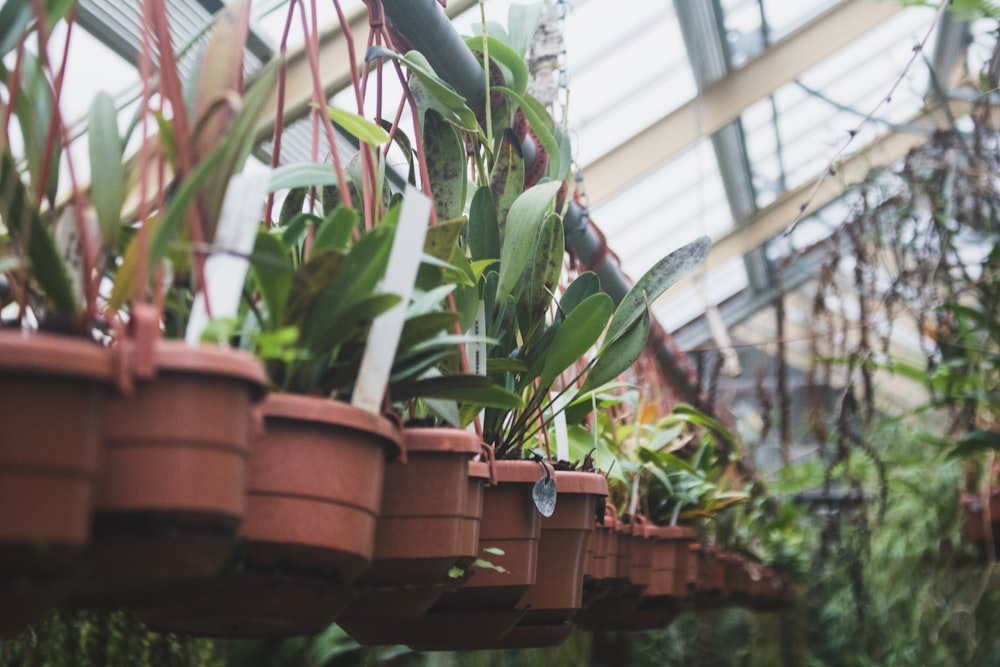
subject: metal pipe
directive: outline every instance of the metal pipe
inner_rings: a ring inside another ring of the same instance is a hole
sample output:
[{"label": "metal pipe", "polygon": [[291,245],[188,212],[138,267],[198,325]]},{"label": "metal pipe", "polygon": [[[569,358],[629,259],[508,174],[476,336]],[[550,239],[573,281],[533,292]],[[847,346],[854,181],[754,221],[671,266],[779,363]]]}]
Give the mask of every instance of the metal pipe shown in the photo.
[{"label": "metal pipe", "polygon": [[405,45],[423,54],[439,77],[446,81],[474,108],[482,106],[485,99],[485,70],[451,24],[437,0],[381,0],[385,16],[393,30],[404,39]]}]

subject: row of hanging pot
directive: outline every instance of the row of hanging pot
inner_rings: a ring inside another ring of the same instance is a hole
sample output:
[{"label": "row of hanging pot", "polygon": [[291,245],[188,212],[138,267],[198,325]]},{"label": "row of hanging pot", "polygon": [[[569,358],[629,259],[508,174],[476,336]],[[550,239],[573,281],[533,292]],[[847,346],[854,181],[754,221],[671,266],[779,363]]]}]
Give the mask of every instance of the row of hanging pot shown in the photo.
[{"label": "row of hanging pot", "polygon": [[[495,461],[477,434],[454,428],[401,428],[397,421],[324,397],[267,393],[261,363],[241,351],[156,340],[147,348],[109,349],[64,336],[2,332],[0,336],[0,398],[10,409],[0,454],[0,632],[13,636],[55,608],[131,609],[153,629],[214,637],[258,637],[312,634],[339,620],[363,628],[370,619],[421,614],[446,595],[491,588],[490,576],[500,577],[499,596],[514,606],[534,581],[538,552],[557,548],[561,562],[582,562],[598,502],[608,491],[603,474],[555,470],[534,460]],[[536,502],[556,524],[555,543],[540,548],[541,517]],[[112,377],[125,365],[134,375],[129,392],[116,391]]]},{"label": "row of hanging pot", "polygon": [[[0,620],[9,636],[56,608],[126,608],[134,611],[153,629],[216,637],[261,637],[312,634],[337,621],[362,644],[407,643],[423,650],[552,645],[564,641],[575,623],[586,628],[657,627],[682,610],[734,602],[764,608],[788,603],[791,587],[766,568],[750,568],[734,557],[702,550],[689,528],[659,528],[639,517],[620,521],[606,500],[608,484],[603,473],[560,470],[537,460],[495,460],[476,434],[451,428],[401,428],[392,420],[326,398],[266,393],[261,364],[241,351],[156,340],[145,350],[112,351],[62,336],[3,334],[3,399],[17,418],[5,425],[0,478],[0,591],[6,601]],[[129,393],[115,392],[111,378],[123,364],[138,370]]]}]

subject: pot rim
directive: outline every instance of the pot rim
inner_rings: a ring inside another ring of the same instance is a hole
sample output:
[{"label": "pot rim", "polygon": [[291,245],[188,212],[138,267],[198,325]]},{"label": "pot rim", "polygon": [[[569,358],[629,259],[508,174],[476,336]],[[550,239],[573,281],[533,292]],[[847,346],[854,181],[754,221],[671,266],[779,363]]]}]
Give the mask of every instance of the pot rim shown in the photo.
[{"label": "pot rim", "polygon": [[482,442],[477,434],[462,429],[451,427],[404,427],[402,431],[402,440],[408,453],[443,453],[466,454],[471,457],[481,453]]},{"label": "pot rim", "polygon": [[53,376],[74,377],[111,382],[113,376],[112,356],[108,348],[89,340],[72,336],[42,332],[28,332],[21,330],[0,330],[0,372],[30,372]]},{"label": "pot rim", "polygon": [[400,454],[402,435],[399,429],[389,419],[343,402],[332,400],[322,397],[294,394],[269,393],[260,405],[260,413],[265,419],[270,418],[299,420],[344,427],[369,433],[380,438],[384,446],[395,454]]},{"label": "pot rim", "polygon": [[[239,349],[210,345],[190,345],[180,340],[169,340],[159,339],[154,347],[155,363],[159,373],[186,373],[210,376],[229,376],[246,382],[251,385],[258,397],[264,396],[267,384],[267,377],[264,367],[258,358],[247,352]],[[129,354],[135,354],[134,346],[130,346],[128,350]]]},{"label": "pot rim", "polygon": [[603,496],[608,496],[608,487],[607,480],[602,473],[594,472],[562,471],[556,470],[555,475],[557,494],[587,494]]}]

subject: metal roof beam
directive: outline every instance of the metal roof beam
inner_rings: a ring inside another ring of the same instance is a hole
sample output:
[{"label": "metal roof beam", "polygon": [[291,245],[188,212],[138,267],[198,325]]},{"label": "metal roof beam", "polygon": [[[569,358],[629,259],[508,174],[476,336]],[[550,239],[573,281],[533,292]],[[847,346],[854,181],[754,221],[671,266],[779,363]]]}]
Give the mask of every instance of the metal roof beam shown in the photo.
[{"label": "metal roof beam", "polygon": [[637,178],[704,137],[712,134],[739,117],[743,110],[846,46],[902,10],[901,3],[875,0],[844,0],[823,14],[774,44],[734,73],[706,87],[699,97],[686,103],[628,140],[619,147],[584,167],[590,204],[597,205],[626,187]]}]

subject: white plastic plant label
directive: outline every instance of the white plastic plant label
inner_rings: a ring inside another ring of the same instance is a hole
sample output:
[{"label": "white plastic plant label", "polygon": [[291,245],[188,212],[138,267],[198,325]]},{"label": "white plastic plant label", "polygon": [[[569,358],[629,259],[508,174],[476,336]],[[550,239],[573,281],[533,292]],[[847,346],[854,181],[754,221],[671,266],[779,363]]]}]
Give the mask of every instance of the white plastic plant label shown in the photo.
[{"label": "white plastic plant label", "polygon": [[[86,300],[84,282],[84,250],[78,227],[76,209],[72,206],[66,206],[59,217],[54,230],[54,241],[65,267],[77,305],[84,304]],[[96,219],[84,213],[84,223],[91,238],[96,244],[99,234]]]},{"label": "white plastic plant label", "polygon": [[554,425],[557,460],[570,462],[570,452],[567,422],[564,409],[569,402],[568,393],[564,393],[553,398],[552,408],[554,412]]},{"label": "white plastic plant label", "polygon": [[251,172],[241,172],[232,178],[227,188],[211,253],[205,263],[205,289],[196,295],[186,331],[185,339],[188,344],[198,344],[205,329],[209,323],[209,314],[206,306],[205,291],[213,318],[227,318],[236,316],[249,265],[248,258],[254,247],[266,193],[271,179],[271,170]]},{"label": "white plastic plant label", "polygon": [[401,296],[400,303],[376,318],[372,325],[360,366],[351,401],[353,405],[377,414],[381,411],[383,397],[405,320],[406,311],[413,289],[422,253],[414,250],[423,248],[431,211],[431,201],[419,190],[411,186],[407,186],[389,258],[388,266],[383,283],[383,292]]},{"label": "white plastic plant label", "polygon": [[[465,347],[469,368],[469,373],[483,376],[487,375],[487,348],[485,340],[478,340],[467,343]],[[480,300],[478,304],[477,313],[471,328],[467,333],[477,338],[484,338],[486,334],[486,325],[485,302]],[[474,421],[467,426],[467,431],[477,433],[477,425]],[[481,425],[484,418],[484,411],[480,411],[478,420]]]},{"label": "white plastic plant label", "polygon": [[476,341],[466,344],[466,350],[470,374],[485,376],[487,372],[487,348],[485,340],[486,330],[485,304],[481,299],[478,304],[477,315],[468,334],[477,338]]}]

